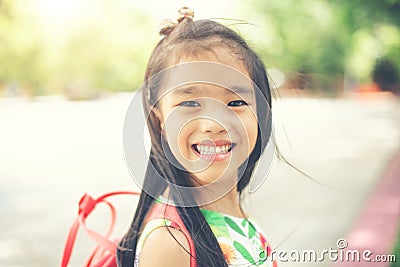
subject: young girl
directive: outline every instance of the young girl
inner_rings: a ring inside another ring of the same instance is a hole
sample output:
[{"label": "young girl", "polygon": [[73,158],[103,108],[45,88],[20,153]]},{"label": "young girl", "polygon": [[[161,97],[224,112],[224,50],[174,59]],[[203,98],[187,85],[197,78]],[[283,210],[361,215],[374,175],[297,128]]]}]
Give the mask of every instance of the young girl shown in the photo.
[{"label": "young girl", "polygon": [[164,37],[155,48],[148,63],[142,95],[143,104],[151,139],[151,149],[142,191],[131,227],[119,245],[117,260],[119,266],[127,267],[174,266],[276,266],[271,259],[271,249],[258,225],[243,212],[240,204],[241,194],[249,183],[254,169],[269,140],[271,131],[271,94],[264,65],[256,54],[236,32],[212,20],[193,21],[193,12],[187,8],[181,8],[178,23],[169,22],[160,30]]}]

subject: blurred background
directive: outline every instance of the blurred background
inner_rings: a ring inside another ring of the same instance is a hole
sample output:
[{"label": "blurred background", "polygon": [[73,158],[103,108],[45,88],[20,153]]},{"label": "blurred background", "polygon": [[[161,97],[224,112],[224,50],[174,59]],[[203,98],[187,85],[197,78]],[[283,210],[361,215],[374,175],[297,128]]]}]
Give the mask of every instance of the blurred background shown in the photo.
[{"label": "blurred background", "polygon": [[[280,249],[314,249],[318,251],[335,246],[337,240],[352,233],[362,212],[381,181],[400,148],[400,1],[396,0],[367,1],[363,0],[283,0],[279,1],[261,0],[180,1],[98,0],[0,0],[0,229],[0,266],[55,266],[59,264],[65,237],[77,211],[78,198],[87,191],[95,196],[110,191],[137,188],[125,166],[122,144],[122,135],[125,113],[136,89],[140,87],[151,51],[158,41],[158,24],[166,18],[176,18],[178,9],[185,4],[195,11],[195,19],[212,18],[235,29],[248,40],[265,62],[277,97],[273,105],[277,142],[285,157],[297,168],[311,176],[313,181],[277,158],[262,188],[250,196],[246,205],[263,227],[273,246]],[[116,197],[120,212],[116,236],[121,235],[129,225],[135,205],[135,198]],[[70,266],[81,266],[93,243],[81,234]],[[100,208],[97,218],[91,223],[100,230],[105,229],[108,217],[107,211]],[[386,253],[400,253],[400,245],[394,247],[398,233],[393,233],[392,244]],[[289,263],[300,266],[332,266],[330,261],[314,263]],[[400,198],[393,198],[393,205],[399,209]],[[400,184],[400,172],[396,184]]]},{"label": "blurred background", "polygon": [[[158,39],[157,28],[162,18],[176,18],[176,7],[185,1],[150,1],[124,0],[116,2],[104,0],[71,1],[51,0],[14,1],[2,0],[0,17],[1,49],[0,92],[2,96],[34,96],[63,94],[72,99],[91,98],[105,92],[130,92],[140,86],[148,57]],[[398,89],[399,42],[399,2],[395,0],[371,1],[320,1],[259,1],[255,0],[250,2],[230,1],[216,5],[211,2],[187,1],[196,11],[196,18],[222,18],[218,21],[233,26],[249,40],[265,61],[268,66],[285,74],[286,87],[314,90],[321,94],[341,96],[345,91],[375,89],[371,84],[375,80],[383,91]]]}]

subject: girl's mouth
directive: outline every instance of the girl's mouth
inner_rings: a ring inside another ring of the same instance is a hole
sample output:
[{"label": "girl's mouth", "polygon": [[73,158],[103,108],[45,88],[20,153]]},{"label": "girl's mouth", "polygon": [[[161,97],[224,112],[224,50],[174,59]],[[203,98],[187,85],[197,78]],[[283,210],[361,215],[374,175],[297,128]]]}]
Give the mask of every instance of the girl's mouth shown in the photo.
[{"label": "girl's mouth", "polygon": [[218,141],[214,142],[210,140],[205,140],[198,144],[194,144],[193,143],[192,148],[197,155],[204,159],[214,161],[218,161],[226,159],[231,153],[230,153],[234,148],[236,145],[235,143],[231,143],[226,141]]},{"label": "girl's mouth", "polygon": [[211,146],[205,145],[196,144],[192,145],[193,149],[198,153],[202,155],[205,154],[224,154],[230,152],[233,148],[235,144],[226,145],[220,146]]}]

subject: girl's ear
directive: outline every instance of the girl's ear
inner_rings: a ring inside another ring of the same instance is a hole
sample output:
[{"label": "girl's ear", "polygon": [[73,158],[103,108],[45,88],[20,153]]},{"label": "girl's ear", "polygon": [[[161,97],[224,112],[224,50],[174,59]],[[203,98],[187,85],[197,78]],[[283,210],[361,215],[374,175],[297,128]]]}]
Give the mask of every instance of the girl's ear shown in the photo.
[{"label": "girl's ear", "polygon": [[158,119],[160,123],[160,125],[161,131],[164,127],[164,124],[162,115],[160,111],[157,107],[153,107],[152,112],[154,112],[154,114]]}]

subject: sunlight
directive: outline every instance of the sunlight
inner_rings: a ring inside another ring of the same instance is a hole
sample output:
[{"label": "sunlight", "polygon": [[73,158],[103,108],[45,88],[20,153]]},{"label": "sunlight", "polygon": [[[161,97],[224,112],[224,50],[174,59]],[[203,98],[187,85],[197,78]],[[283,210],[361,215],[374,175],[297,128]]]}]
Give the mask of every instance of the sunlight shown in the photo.
[{"label": "sunlight", "polygon": [[177,17],[177,12],[180,7],[187,6],[194,10],[195,14],[195,19],[216,18],[243,19],[237,15],[239,14],[237,7],[238,0],[219,0],[217,7],[214,0],[209,0],[198,1],[190,0],[150,1],[127,0],[116,2],[105,0],[87,0],[83,1],[75,0],[31,0],[29,3],[29,8],[25,8],[32,11],[37,20],[42,22],[45,31],[50,31],[57,35],[56,31],[66,30],[83,25],[88,21],[101,19],[107,11],[112,12],[116,9],[124,10],[129,13],[130,12],[137,11],[147,16],[155,25],[166,19],[173,19]]},{"label": "sunlight", "polygon": [[71,24],[78,17],[80,12],[82,12],[82,4],[77,0],[42,0],[38,1],[32,1],[35,9],[38,15],[43,19],[46,24],[56,26],[63,28]]},{"label": "sunlight", "polygon": [[215,0],[204,0],[200,1],[190,0],[171,0],[169,1],[133,1],[134,5],[141,9],[143,12],[147,13],[152,16],[152,19],[157,19],[161,21],[166,18],[174,18],[177,16],[177,12],[180,7],[187,6],[192,9],[195,13],[195,19],[215,18],[216,17],[220,18],[222,17],[229,18],[233,18],[237,19],[238,13],[236,9],[238,5],[238,0],[219,0],[217,5]]}]

